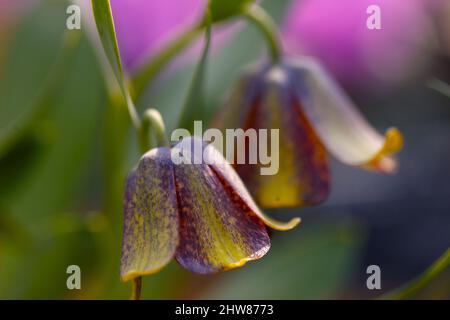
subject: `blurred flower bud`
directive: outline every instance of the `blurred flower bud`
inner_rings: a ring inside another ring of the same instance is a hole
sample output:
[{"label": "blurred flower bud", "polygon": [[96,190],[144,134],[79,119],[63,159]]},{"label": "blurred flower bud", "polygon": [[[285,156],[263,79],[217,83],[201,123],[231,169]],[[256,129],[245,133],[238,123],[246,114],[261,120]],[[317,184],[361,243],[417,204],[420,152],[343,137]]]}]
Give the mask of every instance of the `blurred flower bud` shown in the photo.
[{"label": "blurred flower bud", "polygon": [[[328,152],[344,163],[350,165],[363,167],[385,172],[394,172],[397,163],[390,155],[400,150],[403,142],[402,136],[396,128],[389,129],[384,136],[380,135],[363,117],[346,94],[317,62],[309,57],[301,59],[284,61],[278,65],[264,65],[250,70],[240,80],[227,104],[215,120],[215,125],[223,130],[230,128],[255,129],[279,129],[279,172],[274,175],[259,175],[261,164],[236,164],[235,168],[257,202],[261,207],[283,207],[306,206],[317,204],[325,200],[329,194],[330,177],[328,161]],[[251,152],[246,143],[246,153]]]}]

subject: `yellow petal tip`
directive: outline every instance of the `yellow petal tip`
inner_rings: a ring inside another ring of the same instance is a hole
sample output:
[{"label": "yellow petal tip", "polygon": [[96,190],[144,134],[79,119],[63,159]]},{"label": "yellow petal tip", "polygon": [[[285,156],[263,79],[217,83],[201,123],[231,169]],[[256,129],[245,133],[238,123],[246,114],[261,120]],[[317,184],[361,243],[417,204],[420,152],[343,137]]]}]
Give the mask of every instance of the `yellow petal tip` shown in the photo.
[{"label": "yellow petal tip", "polygon": [[269,218],[268,220],[267,216],[264,221],[267,226],[275,230],[280,231],[287,231],[292,229],[296,227],[301,221],[302,220],[298,217],[292,219],[288,222],[282,222]]},{"label": "yellow petal tip", "polygon": [[366,163],[363,167],[370,170],[375,170],[380,171],[386,173],[396,173],[398,165],[396,160],[390,156],[400,151],[403,147],[404,143],[404,138],[402,133],[396,128],[392,127],[387,130],[385,134],[385,140],[383,145],[381,149],[371,160]]},{"label": "yellow petal tip", "polygon": [[243,258],[238,261],[225,265],[223,271],[231,270],[237,268],[241,267],[248,263],[248,262],[257,260],[263,257],[269,250],[270,246],[265,246],[267,247],[264,247],[260,250],[252,255],[248,257]]},{"label": "yellow petal tip", "polygon": [[388,129],[385,134],[385,143],[381,152],[383,156],[387,156],[398,152],[403,148],[404,140],[403,134],[396,128],[394,127]]},{"label": "yellow petal tip", "polygon": [[136,278],[153,274],[158,272],[165,266],[163,266],[159,268],[142,271],[132,270],[126,273],[122,276],[121,277],[122,282],[127,282]]},{"label": "yellow petal tip", "polygon": [[287,230],[293,229],[294,228],[301,223],[301,218],[297,217],[295,218],[293,218],[287,225]]}]

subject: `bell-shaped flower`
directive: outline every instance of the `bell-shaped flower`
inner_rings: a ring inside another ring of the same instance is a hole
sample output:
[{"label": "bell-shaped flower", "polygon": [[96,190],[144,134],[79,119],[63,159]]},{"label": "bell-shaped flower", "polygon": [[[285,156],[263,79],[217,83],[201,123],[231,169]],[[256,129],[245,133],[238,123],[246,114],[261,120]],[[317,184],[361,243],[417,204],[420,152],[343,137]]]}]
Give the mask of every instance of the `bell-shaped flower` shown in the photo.
[{"label": "bell-shaped flower", "polygon": [[[383,137],[364,118],[347,95],[312,57],[293,60],[288,60],[275,65],[265,65],[252,68],[242,76],[226,105],[216,117],[214,126],[223,130],[232,128],[251,129],[279,129],[279,171],[273,175],[260,175],[261,164],[235,164],[235,168],[258,204],[263,207],[289,207],[315,205],[322,202],[328,197],[330,186],[330,176],[328,158],[328,152],[345,164],[387,172],[395,171],[396,161],[390,156],[401,149],[403,142],[402,134],[395,128],[388,129]],[[246,153],[250,152],[249,143],[245,143]]]},{"label": "bell-shaped flower", "polygon": [[218,151],[213,146],[204,144],[199,138],[184,138],[172,148],[156,148],[151,150],[142,157],[137,166],[129,175],[127,179],[125,196],[123,244],[121,262],[121,276],[124,281],[156,272],[162,268],[174,257],[185,269],[202,274],[212,273],[242,266],[248,261],[260,258],[269,250],[270,241],[266,226],[279,230],[288,230],[299,224],[299,219],[294,219],[287,223],[281,223],[268,218],[258,209],[239,177]]}]

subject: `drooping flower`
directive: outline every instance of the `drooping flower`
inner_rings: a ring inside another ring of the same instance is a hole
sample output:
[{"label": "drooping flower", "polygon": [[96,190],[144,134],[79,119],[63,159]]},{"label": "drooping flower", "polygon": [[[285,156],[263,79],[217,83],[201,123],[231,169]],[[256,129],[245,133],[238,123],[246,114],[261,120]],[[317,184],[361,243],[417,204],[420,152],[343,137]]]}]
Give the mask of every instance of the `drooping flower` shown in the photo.
[{"label": "drooping flower", "polygon": [[[409,78],[420,73],[425,68],[431,57],[431,53],[436,42],[429,13],[432,3],[435,8],[446,1],[439,0],[434,1],[426,0],[344,0],[340,1],[330,0],[293,0],[287,10],[282,26],[282,33],[286,51],[290,54],[296,55],[303,54],[318,57],[337,76],[339,80],[355,86],[380,85],[386,84],[390,85]],[[375,5],[380,9],[380,29],[371,29],[367,27],[367,21],[373,13],[369,8]]]},{"label": "drooping flower", "polygon": [[[123,242],[121,264],[121,276],[124,281],[156,272],[166,265],[174,257],[185,268],[193,272],[204,274],[240,267],[248,261],[260,258],[269,250],[270,242],[266,226],[279,230],[288,230],[299,224],[299,219],[294,219],[288,223],[280,223],[265,216],[255,204],[238,176],[217,150],[197,138],[185,138],[171,149],[163,147],[152,149],[141,158],[136,169],[131,172],[127,179],[125,197]],[[172,161],[177,157],[184,159],[190,159],[188,163]]]},{"label": "drooping flower", "polygon": [[[295,60],[287,60],[275,65],[258,66],[245,73],[235,88],[226,106],[221,111],[215,121],[215,126],[223,130],[231,128],[254,129],[279,129],[279,171],[273,175],[259,175],[262,164],[235,164],[235,169],[243,180],[258,204],[263,207],[289,207],[314,205],[323,202],[329,194],[330,176],[328,161],[328,152],[345,164],[363,167],[385,172],[395,172],[396,161],[390,156],[401,149],[403,142],[402,134],[395,128],[387,129],[385,136],[380,135],[359,112],[350,99],[318,62],[311,58],[303,58]],[[248,155],[248,142],[245,146]]]}]

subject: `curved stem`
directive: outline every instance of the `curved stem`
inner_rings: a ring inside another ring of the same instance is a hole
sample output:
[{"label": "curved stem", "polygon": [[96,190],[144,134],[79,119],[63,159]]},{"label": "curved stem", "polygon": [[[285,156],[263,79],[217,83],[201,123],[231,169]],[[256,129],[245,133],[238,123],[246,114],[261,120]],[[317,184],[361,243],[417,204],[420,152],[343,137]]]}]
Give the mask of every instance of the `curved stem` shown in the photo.
[{"label": "curved stem", "polygon": [[133,288],[131,300],[140,300],[141,295],[142,279],[141,277],[138,277],[133,280]]},{"label": "curved stem", "polygon": [[[141,130],[140,135],[141,143],[141,148],[142,154],[150,149],[161,146],[169,147],[169,142],[166,136],[165,130],[165,126],[164,122],[160,113],[155,109],[149,108],[151,109],[147,109],[143,116]],[[152,141],[152,132],[156,136],[156,141]]]},{"label": "curved stem", "polygon": [[268,46],[269,52],[273,62],[275,63],[279,61],[281,56],[281,42],[278,35],[278,30],[276,25],[272,18],[268,14],[263,8],[258,5],[253,5],[247,6],[243,12],[243,16],[247,18],[250,21],[254,23],[254,25],[258,27],[265,37]]},{"label": "curved stem", "polygon": [[141,68],[139,72],[134,76],[132,81],[134,92],[133,97],[140,97],[142,93],[151,81],[165,65],[169,62],[184,49],[199,35],[203,28],[203,24],[198,24],[185,32],[152,58],[148,64]]},{"label": "curved stem", "polygon": [[396,300],[407,299],[409,298],[422,289],[442,272],[450,265],[450,249],[446,249],[448,250],[437,260],[422,274],[419,277],[400,289],[394,291],[394,292],[381,297],[383,299],[389,299]]}]

